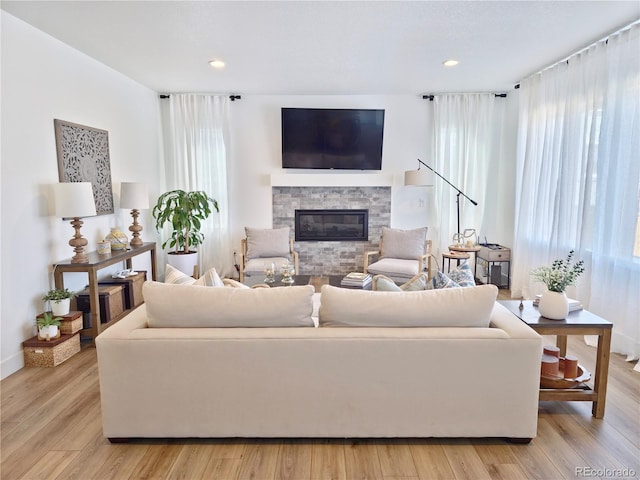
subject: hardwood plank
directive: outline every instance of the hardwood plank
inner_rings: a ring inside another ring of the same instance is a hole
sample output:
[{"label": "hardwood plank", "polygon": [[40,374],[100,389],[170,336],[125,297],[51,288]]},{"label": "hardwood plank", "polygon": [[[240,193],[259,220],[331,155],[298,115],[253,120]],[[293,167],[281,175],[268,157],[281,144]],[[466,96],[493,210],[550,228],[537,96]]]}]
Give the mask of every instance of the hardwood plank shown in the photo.
[{"label": "hardwood plank", "polygon": [[415,468],[421,480],[450,480],[456,478],[442,446],[438,440],[415,440],[411,442],[410,447]]},{"label": "hardwood plank", "polygon": [[446,456],[457,479],[479,480],[490,479],[491,477],[489,473],[474,447],[468,440],[448,440],[443,443],[443,449]]},{"label": "hardwood plank", "polygon": [[40,456],[34,451],[34,458],[37,458],[37,462],[20,478],[21,480],[55,478],[62,472],[78,453],[77,451],[49,451]]},{"label": "hardwood plank", "polygon": [[212,447],[209,445],[188,444],[183,446],[179,454],[168,471],[165,478],[175,480],[188,480],[201,478],[205,478],[204,474],[211,459]]},{"label": "hardwood plank", "polygon": [[135,479],[164,479],[166,472],[170,471],[173,464],[180,454],[184,446],[173,442],[171,443],[155,445],[150,445],[128,478],[132,480]]},{"label": "hardwood plank", "polygon": [[351,480],[375,480],[373,479],[382,480],[383,477],[377,452],[376,443],[373,441],[363,440],[349,441],[345,446],[345,463],[347,478]]},{"label": "hardwood plank", "polygon": [[232,458],[211,458],[203,474],[202,479],[227,479],[231,480],[237,478],[242,464],[242,459]]},{"label": "hardwood plank", "polygon": [[291,440],[286,440],[280,447],[276,469],[276,478],[280,480],[291,480],[308,479],[311,475],[311,468],[313,448],[312,444],[303,441]]},{"label": "hardwood plank", "polygon": [[[101,480],[111,480],[130,479],[142,461],[149,451],[149,445],[140,445],[136,444],[126,445],[113,445],[109,444],[106,449],[110,454],[105,462],[95,472],[92,476],[92,479]],[[86,470],[85,473],[89,474],[91,470]]]},{"label": "hardwood plank", "polygon": [[275,478],[275,472],[280,448],[280,444],[275,441],[267,440],[255,440],[247,444],[244,457],[241,466],[238,476],[238,480],[270,480]]},{"label": "hardwood plank", "polygon": [[557,469],[543,450],[539,447],[540,437],[534,439],[530,445],[509,445],[508,447],[512,452],[517,461],[520,468],[524,473],[528,479],[535,480],[540,480],[559,479],[563,478],[561,472]]},{"label": "hardwood plank", "polygon": [[553,427],[545,416],[539,419],[538,426],[539,436],[544,438],[544,441],[538,443],[540,447],[551,460],[556,468],[560,471],[562,478],[575,478],[576,467],[589,466],[589,462],[578,454],[567,442],[565,437],[561,436],[558,432],[554,431]]},{"label": "hardwood plank", "polygon": [[382,475],[386,478],[393,477],[418,477],[418,473],[414,464],[410,446],[403,440],[391,439],[377,445],[376,446],[381,468]]},{"label": "hardwood plank", "polygon": [[346,480],[346,466],[344,441],[332,440],[315,442],[312,451],[312,457],[311,480]]}]

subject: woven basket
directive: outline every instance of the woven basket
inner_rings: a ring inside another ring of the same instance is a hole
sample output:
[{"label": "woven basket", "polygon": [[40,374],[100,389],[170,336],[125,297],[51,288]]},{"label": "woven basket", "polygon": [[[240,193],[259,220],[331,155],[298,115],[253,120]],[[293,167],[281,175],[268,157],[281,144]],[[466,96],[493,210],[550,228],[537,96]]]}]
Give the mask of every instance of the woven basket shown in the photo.
[{"label": "woven basket", "polygon": [[53,367],[58,365],[80,351],[80,337],[78,333],[74,335],[61,335],[58,339],[51,341],[44,341],[38,340],[37,336],[23,343],[25,366],[30,367]]}]

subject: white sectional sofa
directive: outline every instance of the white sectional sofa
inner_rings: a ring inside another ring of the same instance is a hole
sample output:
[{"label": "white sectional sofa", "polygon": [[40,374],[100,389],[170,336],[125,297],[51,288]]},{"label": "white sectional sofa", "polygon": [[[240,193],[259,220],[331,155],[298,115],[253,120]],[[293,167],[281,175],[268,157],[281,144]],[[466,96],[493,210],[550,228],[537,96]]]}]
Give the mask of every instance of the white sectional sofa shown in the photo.
[{"label": "white sectional sofa", "polygon": [[526,440],[536,436],[541,337],[495,301],[498,290],[493,285],[417,292],[382,292],[353,290],[324,286],[320,298],[319,320],[313,317],[313,286],[252,289],[216,288],[147,282],[144,286],[145,303],[96,338],[99,369],[104,435],[112,440],[139,437],[503,437]]}]

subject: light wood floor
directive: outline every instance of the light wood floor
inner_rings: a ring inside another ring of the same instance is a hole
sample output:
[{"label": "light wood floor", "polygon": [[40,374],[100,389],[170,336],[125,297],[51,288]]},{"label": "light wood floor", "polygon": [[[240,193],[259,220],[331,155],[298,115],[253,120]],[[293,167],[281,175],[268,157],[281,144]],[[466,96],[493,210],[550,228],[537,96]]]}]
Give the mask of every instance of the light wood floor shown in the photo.
[{"label": "light wood floor", "polygon": [[[84,348],[81,352],[54,369],[26,368],[1,381],[1,479],[170,479],[268,480],[275,479],[379,479],[383,480],[480,479],[535,479],[550,480],[568,478],[638,478],[640,471],[640,377],[620,355],[612,354],[605,418],[598,421],[591,416],[591,403],[544,402],[540,404],[538,435],[529,445],[512,445],[500,439],[322,440],[242,440],[154,440],[112,445],[102,436],[96,354],[94,348]],[[568,348],[585,367],[593,371],[594,349],[572,336]],[[621,475],[616,469],[633,469],[630,476]],[[579,472],[580,467],[606,471]]]}]

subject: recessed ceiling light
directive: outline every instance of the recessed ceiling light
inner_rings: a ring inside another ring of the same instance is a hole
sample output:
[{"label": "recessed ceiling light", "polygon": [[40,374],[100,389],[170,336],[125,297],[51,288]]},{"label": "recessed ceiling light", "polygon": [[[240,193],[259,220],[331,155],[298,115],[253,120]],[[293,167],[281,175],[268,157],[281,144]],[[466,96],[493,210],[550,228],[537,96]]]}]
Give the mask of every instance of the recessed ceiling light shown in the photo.
[{"label": "recessed ceiling light", "polygon": [[223,61],[219,60],[213,60],[209,61],[210,66],[214,67],[215,68],[222,68],[226,65],[225,64]]},{"label": "recessed ceiling light", "polygon": [[459,62],[456,60],[451,59],[443,62],[443,65],[449,67],[458,65]]}]

